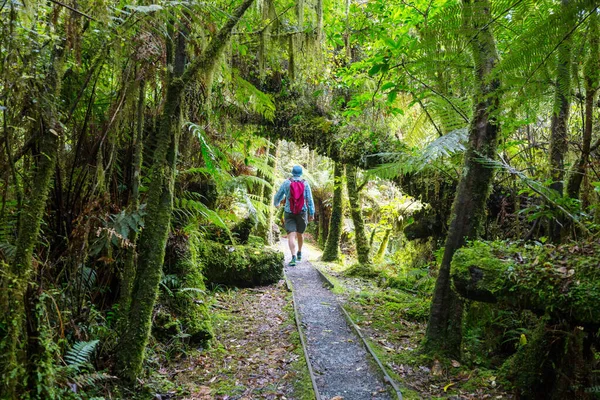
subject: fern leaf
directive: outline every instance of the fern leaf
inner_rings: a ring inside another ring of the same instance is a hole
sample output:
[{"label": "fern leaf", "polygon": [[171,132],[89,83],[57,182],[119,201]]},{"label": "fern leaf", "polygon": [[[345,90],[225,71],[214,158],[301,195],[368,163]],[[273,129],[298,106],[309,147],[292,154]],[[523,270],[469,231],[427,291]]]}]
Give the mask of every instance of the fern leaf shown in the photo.
[{"label": "fern leaf", "polygon": [[82,341],[75,343],[71,349],[65,354],[65,360],[69,366],[80,366],[90,362],[91,357],[97,346],[100,340],[93,340],[91,341]]}]

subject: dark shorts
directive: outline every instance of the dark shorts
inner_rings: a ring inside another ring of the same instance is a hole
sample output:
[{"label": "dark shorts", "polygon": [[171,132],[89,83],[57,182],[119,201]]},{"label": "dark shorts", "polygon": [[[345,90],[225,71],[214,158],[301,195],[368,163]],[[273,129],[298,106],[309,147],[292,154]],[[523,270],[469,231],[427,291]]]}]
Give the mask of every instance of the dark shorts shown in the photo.
[{"label": "dark shorts", "polygon": [[288,233],[295,232],[300,233],[304,233],[305,230],[308,223],[307,212],[304,212],[300,214],[295,214],[284,212],[284,224],[285,228]]}]

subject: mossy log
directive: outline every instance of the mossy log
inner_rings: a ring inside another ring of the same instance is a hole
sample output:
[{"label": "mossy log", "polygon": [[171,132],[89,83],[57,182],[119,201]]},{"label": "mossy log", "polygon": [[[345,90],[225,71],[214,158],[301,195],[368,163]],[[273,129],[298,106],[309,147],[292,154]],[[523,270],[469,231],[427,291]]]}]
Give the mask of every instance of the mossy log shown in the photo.
[{"label": "mossy log", "polygon": [[600,244],[595,243],[556,247],[551,245],[518,245],[505,242],[474,242],[469,246],[457,251],[452,262],[452,275],[455,289],[464,298],[485,302],[498,303],[508,308],[521,310],[528,309],[540,314],[545,314],[557,321],[565,321],[587,327],[600,327],[600,270],[598,266],[600,259]]},{"label": "mossy log", "polygon": [[538,327],[512,357],[506,361],[503,367],[503,375],[511,381],[521,399],[535,399],[594,398],[584,389],[592,386],[593,346],[598,347],[597,331],[600,327],[600,243],[558,246],[548,245],[528,245],[505,242],[484,242],[478,241],[457,251],[452,262],[454,288],[464,298],[497,304],[501,308],[520,311],[530,310],[541,316]]},{"label": "mossy log", "polygon": [[280,280],[283,275],[283,253],[262,247],[226,245],[210,241],[205,241],[200,249],[200,259],[204,266],[204,274],[209,283],[240,287],[248,287],[272,284]]}]

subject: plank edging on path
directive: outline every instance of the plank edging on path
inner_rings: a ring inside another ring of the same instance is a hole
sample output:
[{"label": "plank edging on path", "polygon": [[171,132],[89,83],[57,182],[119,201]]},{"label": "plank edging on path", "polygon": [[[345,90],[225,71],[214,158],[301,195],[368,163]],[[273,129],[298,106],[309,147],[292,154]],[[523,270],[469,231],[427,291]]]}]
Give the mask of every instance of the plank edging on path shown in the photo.
[{"label": "plank edging on path", "polygon": [[[362,333],[360,329],[352,319],[350,315],[341,303],[338,303],[338,305],[343,312],[347,320],[353,328],[361,340],[366,349],[374,359],[376,363],[382,372],[383,373],[385,382],[389,384],[393,389],[396,396],[398,400],[403,400],[403,397],[397,383],[393,380],[386,370],[382,363],[365,338]],[[318,273],[322,280],[331,288],[336,287],[331,281],[320,269],[313,265],[313,267]]]},{"label": "plank edging on path", "polygon": [[284,278],[288,289],[292,294],[292,301],[294,312],[294,317],[296,324],[296,326],[299,336],[310,377],[314,393],[316,400],[323,400],[319,392],[309,356],[308,351],[304,337],[304,334],[301,328],[300,321],[300,316],[298,312],[296,299],[292,283],[286,275],[284,269]]}]

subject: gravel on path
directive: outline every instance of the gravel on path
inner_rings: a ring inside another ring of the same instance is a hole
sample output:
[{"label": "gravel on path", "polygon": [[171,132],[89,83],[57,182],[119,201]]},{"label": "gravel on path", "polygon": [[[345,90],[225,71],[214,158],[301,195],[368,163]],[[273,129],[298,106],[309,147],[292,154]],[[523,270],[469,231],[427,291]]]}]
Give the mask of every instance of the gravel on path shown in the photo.
[{"label": "gravel on path", "polygon": [[347,400],[392,399],[382,375],[359,338],[346,321],[335,294],[325,287],[319,274],[308,260],[301,261],[294,267],[288,267],[287,263],[291,257],[287,248],[287,241],[283,239],[280,246],[286,255],[286,275],[292,283],[300,318],[307,344],[310,361],[314,371],[318,388],[323,399],[330,400],[339,396]]}]

